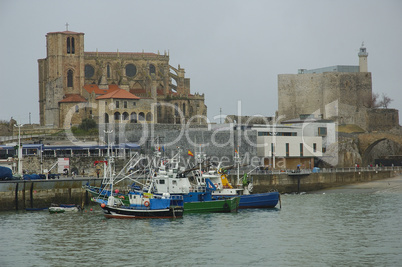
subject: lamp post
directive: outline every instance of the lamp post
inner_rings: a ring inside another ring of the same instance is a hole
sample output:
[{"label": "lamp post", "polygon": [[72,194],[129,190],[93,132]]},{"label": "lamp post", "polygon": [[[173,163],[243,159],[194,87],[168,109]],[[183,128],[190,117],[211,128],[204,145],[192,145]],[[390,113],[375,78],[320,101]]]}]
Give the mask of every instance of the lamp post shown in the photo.
[{"label": "lamp post", "polygon": [[22,124],[16,124],[13,126],[18,127],[18,174],[22,175],[22,163],[21,158],[22,160],[22,150],[20,136],[20,129],[22,126]]}]

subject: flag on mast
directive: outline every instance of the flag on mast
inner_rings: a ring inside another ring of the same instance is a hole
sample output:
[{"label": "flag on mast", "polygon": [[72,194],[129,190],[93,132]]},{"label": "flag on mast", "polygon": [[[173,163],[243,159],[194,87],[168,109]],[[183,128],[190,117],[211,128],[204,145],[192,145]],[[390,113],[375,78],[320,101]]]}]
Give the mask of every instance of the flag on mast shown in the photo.
[{"label": "flag on mast", "polygon": [[189,149],[188,151],[188,155],[194,157],[194,155]]}]

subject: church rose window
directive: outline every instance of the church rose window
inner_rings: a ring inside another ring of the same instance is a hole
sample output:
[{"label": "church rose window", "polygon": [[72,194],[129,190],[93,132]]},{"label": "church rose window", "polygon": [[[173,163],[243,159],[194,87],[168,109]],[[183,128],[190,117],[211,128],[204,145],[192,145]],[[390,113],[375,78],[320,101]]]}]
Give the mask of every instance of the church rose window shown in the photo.
[{"label": "church rose window", "polygon": [[136,68],[134,64],[130,64],[126,65],[126,76],[130,77],[134,77],[136,74]]},{"label": "church rose window", "polygon": [[91,65],[87,64],[86,66],[85,64],[85,76],[86,78],[90,78],[93,77],[94,73],[94,69]]}]

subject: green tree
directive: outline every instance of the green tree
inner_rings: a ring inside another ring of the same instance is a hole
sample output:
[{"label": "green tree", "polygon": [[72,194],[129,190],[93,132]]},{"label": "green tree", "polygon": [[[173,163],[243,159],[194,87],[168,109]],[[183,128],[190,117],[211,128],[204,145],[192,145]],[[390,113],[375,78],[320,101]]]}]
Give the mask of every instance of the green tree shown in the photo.
[{"label": "green tree", "polygon": [[96,129],[97,127],[96,121],[90,118],[84,118],[81,123],[78,127],[80,129],[86,131],[88,131],[92,129]]}]

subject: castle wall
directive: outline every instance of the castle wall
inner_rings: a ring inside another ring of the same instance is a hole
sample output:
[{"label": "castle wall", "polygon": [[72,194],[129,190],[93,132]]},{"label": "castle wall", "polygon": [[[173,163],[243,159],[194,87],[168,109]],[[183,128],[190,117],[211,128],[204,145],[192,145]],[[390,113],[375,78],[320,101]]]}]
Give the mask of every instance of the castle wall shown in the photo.
[{"label": "castle wall", "polygon": [[325,73],[301,74],[284,74],[278,75],[278,116],[282,120],[298,118],[302,114],[314,114],[318,117],[322,114],[322,119],[333,119],[341,123],[350,123],[359,125],[363,128],[367,127],[365,112],[367,99],[371,98],[371,73],[349,73],[327,72]]},{"label": "castle wall", "polygon": [[367,119],[368,123],[367,128],[368,131],[372,131],[389,130],[396,127],[399,127],[399,114],[398,110],[394,109],[368,109],[367,112]]}]

